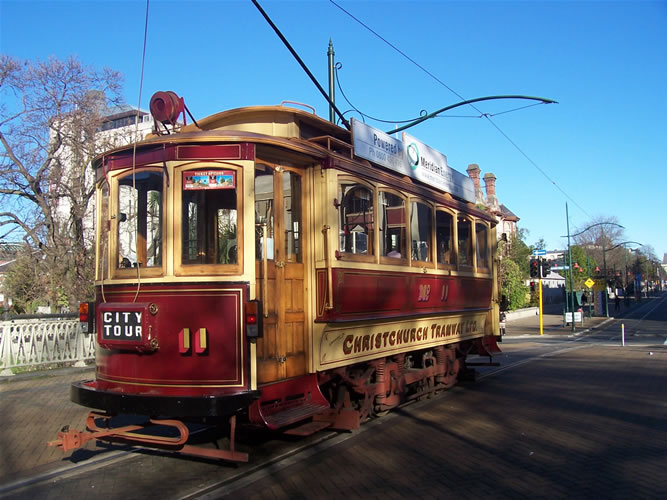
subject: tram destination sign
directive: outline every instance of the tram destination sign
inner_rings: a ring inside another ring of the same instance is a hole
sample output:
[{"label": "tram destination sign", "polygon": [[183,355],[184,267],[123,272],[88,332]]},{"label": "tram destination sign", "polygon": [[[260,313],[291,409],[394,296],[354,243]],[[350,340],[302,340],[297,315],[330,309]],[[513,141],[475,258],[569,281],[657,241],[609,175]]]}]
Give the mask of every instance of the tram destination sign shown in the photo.
[{"label": "tram destination sign", "polygon": [[235,176],[235,172],[231,170],[206,170],[202,171],[189,171],[183,172],[183,190],[200,190],[223,189],[232,189],[236,187]]},{"label": "tram destination sign", "polygon": [[104,311],[101,315],[101,332],[103,340],[142,341],[142,311]]},{"label": "tram destination sign", "polygon": [[153,345],[156,328],[156,318],[157,308],[149,303],[129,303],[117,302],[115,303],[103,303],[99,305],[97,313],[97,339],[100,346],[106,348],[146,351],[155,350]]},{"label": "tram destination sign", "polygon": [[470,202],[475,203],[475,194],[473,181],[467,176],[449,167],[445,155],[421,142],[408,134],[402,132],[402,140],[397,139],[383,132],[353,118],[352,123],[352,136],[354,151],[356,155],[399,173],[405,175]]}]

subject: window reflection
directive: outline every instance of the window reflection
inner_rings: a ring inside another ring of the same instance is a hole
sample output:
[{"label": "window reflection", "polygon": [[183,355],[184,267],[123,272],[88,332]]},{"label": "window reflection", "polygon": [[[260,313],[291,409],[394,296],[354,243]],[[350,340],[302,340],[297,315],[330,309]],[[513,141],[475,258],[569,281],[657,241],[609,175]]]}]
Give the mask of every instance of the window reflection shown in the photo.
[{"label": "window reflection", "polygon": [[341,202],[339,209],[340,221],[339,247],[341,252],[353,254],[373,254],[373,234],[374,226],[373,197],[372,191],[366,187],[358,184],[340,184],[339,189],[339,195]]},{"label": "window reflection", "polygon": [[402,198],[393,194],[385,192],[380,192],[379,197],[380,210],[379,214],[380,232],[380,254],[384,256],[399,258],[406,258],[406,221],[405,200]]},{"label": "window reflection", "polygon": [[297,175],[289,171],[285,171],[282,175],[282,184],[283,206],[284,215],[283,219],[285,239],[284,243],[285,247],[285,254],[287,262],[301,262],[300,228],[301,224],[301,178]]},{"label": "window reflection", "polygon": [[439,264],[455,264],[456,262],[455,255],[453,251],[453,217],[450,213],[440,210],[436,211],[436,226],[437,260]]},{"label": "window reflection", "polygon": [[108,182],[104,181],[98,189],[98,194],[100,201],[100,209],[98,225],[99,231],[99,245],[98,264],[97,275],[98,279],[103,279],[107,278],[108,263],[110,259],[109,250],[109,240],[108,221],[110,220],[109,205],[110,190]]},{"label": "window reflection", "polygon": [[457,220],[458,242],[458,254],[459,264],[462,266],[472,266],[472,230],[471,221],[460,215]]},{"label": "window reflection", "polygon": [[425,204],[418,202],[411,202],[410,220],[412,260],[424,262],[431,262],[430,250],[432,246],[431,244],[433,220],[431,207]]},{"label": "window reflection", "polygon": [[162,266],[162,228],[163,176],[161,172],[145,171],[139,171],[121,178],[118,182],[118,212],[117,216],[118,244],[117,267],[122,268],[132,268],[138,265],[147,267]]},{"label": "window reflection", "polygon": [[488,229],[486,225],[477,221],[475,224],[476,238],[476,248],[477,268],[489,268],[488,251]]},{"label": "window reflection", "polygon": [[267,260],[274,260],[274,172],[271,168],[258,164],[255,170],[255,215],[256,233],[255,237],[256,251],[256,259],[263,260],[265,251]]}]

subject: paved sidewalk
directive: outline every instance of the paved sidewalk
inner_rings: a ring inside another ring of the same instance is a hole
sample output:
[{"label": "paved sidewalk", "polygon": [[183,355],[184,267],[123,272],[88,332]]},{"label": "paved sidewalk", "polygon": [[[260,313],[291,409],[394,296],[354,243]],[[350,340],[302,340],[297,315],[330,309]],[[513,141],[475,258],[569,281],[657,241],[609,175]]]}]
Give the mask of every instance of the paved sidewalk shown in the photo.
[{"label": "paved sidewalk", "polygon": [[84,430],[88,409],[71,402],[69,386],[76,381],[94,379],[94,367],[88,368],[70,368],[21,374],[10,377],[0,377],[0,420],[3,429],[0,435],[0,486],[12,482],[31,470],[65,461],[70,462],[85,453],[87,457],[96,447],[92,444],[87,445],[86,451],[73,456],[71,452],[65,453],[54,447],[47,447],[47,442],[57,438],[57,433],[63,426],[68,425],[74,429]]},{"label": "paved sidewalk", "polygon": [[[550,304],[543,307],[543,335],[558,336],[568,336],[573,334],[572,328],[571,324],[563,325],[563,304]],[[575,325],[574,335],[584,331],[597,328],[599,326],[615,319],[623,317],[637,307],[633,302],[630,306],[625,306],[622,301],[618,311],[616,311],[613,303],[610,303],[609,318],[605,316],[597,316],[587,317],[587,311],[584,315],[583,325],[578,322]],[[529,336],[540,335],[539,321],[539,314],[506,322],[506,331],[505,336],[511,337],[520,336]]]}]

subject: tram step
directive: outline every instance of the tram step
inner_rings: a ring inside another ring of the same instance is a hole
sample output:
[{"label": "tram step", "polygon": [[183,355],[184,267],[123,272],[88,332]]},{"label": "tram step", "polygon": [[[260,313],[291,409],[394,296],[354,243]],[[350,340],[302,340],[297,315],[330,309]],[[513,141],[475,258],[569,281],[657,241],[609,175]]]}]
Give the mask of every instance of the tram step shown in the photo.
[{"label": "tram step", "polygon": [[277,429],[309,418],[329,408],[328,404],[303,403],[303,404],[279,411],[269,415],[264,415],[264,418],[269,428]]},{"label": "tram step", "polygon": [[314,416],[329,410],[329,402],[322,394],[319,387],[316,374],[309,374],[299,377],[261,386],[262,397],[253,403],[249,409],[249,417],[251,422],[265,425],[269,428],[275,430],[300,422],[309,420]]},{"label": "tram step", "polygon": [[327,422],[323,422],[313,421],[294,428],[288,430],[284,432],[284,434],[293,435],[303,437],[309,436],[321,430],[331,426],[331,423]]}]

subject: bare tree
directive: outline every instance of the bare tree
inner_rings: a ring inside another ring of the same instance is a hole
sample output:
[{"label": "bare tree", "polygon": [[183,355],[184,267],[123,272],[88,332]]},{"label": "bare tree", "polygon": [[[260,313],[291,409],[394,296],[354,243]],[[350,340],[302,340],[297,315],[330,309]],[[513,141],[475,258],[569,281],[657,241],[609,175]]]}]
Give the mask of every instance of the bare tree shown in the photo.
[{"label": "bare tree", "polygon": [[21,236],[31,250],[27,253],[34,259],[41,259],[48,271],[49,301],[52,305],[64,301],[72,305],[90,294],[92,283],[91,231],[86,231],[86,225],[92,225],[92,200],[94,192],[94,174],[90,166],[92,158],[111,146],[98,131],[107,109],[120,104],[121,74],[109,69],[98,70],[82,65],[74,56],[62,61],[51,57],[48,61],[26,62],[0,54],[0,203],[0,239],[9,235],[14,239]]},{"label": "bare tree", "polygon": [[593,219],[573,231],[575,243],[584,250],[584,252],[596,262],[598,267],[603,268],[603,263],[606,263],[606,271],[609,278],[613,277],[614,272],[620,276],[624,271],[624,263],[627,256],[623,253],[628,251],[622,246],[617,246],[625,240],[625,232],[615,216],[608,216],[604,217],[600,216]]}]

